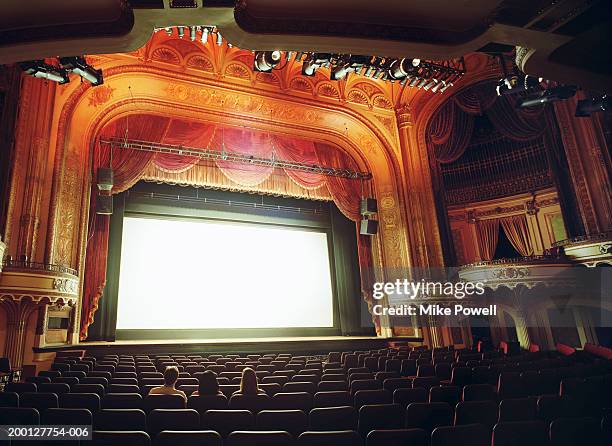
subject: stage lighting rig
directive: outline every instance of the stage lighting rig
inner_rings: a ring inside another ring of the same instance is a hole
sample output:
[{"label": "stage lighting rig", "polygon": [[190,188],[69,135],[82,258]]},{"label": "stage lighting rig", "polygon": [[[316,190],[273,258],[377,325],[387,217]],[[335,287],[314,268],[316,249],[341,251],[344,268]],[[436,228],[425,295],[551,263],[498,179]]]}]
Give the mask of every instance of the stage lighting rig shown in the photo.
[{"label": "stage lighting rig", "polygon": [[254,62],[254,70],[261,72],[270,72],[279,65],[282,55],[280,51],[260,51],[255,53]]},{"label": "stage lighting rig", "polygon": [[308,76],[314,76],[317,69],[321,67],[329,65],[331,60],[332,55],[328,53],[310,53],[304,61],[302,68],[302,74]]},{"label": "stage lighting rig", "polygon": [[64,57],[60,58],[60,63],[64,69],[77,75],[89,82],[94,86],[103,85],[103,77],[102,70],[97,70],[87,63],[84,57],[80,56],[76,56],[74,57]]},{"label": "stage lighting rig", "polygon": [[340,80],[345,78],[350,72],[354,72],[359,75],[361,71],[369,62],[370,58],[366,56],[339,55],[341,56],[332,56],[331,61],[332,67],[330,73],[330,80]]},{"label": "stage lighting rig", "polygon": [[610,110],[612,106],[612,102],[610,99],[610,97],[604,94],[603,96],[596,98],[584,99],[578,101],[575,114],[576,117],[589,117],[592,113]]},{"label": "stage lighting rig", "polygon": [[516,104],[517,108],[526,108],[559,101],[570,98],[575,95],[577,88],[576,86],[558,86],[539,92],[534,95],[519,99]]},{"label": "stage lighting rig", "polygon": [[33,61],[23,62],[20,65],[24,72],[29,75],[35,77],[50,80],[62,84],[68,83],[69,79],[67,70],[61,67],[47,64],[42,60],[37,60]]}]

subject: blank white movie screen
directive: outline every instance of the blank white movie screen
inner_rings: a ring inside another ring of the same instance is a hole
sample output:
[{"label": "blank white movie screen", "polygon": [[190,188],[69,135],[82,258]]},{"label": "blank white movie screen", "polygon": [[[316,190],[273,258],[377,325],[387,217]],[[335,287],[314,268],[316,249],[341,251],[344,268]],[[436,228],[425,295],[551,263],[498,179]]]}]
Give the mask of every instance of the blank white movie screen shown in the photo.
[{"label": "blank white movie screen", "polygon": [[327,234],[320,232],[243,223],[222,222],[206,220],[179,220],[133,217],[125,217],[123,224],[117,320],[117,329],[182,329],[227,328],[333,327],[333,306]]}]

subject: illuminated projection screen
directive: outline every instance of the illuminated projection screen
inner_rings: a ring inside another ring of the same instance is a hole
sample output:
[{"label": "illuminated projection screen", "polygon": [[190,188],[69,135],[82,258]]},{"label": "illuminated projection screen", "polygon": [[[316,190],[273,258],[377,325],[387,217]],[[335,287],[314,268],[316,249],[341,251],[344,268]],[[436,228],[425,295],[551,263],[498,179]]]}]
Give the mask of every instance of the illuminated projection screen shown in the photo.
[{"label": "illuminated projection screen", "polygon": [[286,227],[206,220],[180,220],[133,217],[125,216],[123,224],[117,318],[117,329],[199,329],[234,328],[333,327],[333,304],[327,233]]}]

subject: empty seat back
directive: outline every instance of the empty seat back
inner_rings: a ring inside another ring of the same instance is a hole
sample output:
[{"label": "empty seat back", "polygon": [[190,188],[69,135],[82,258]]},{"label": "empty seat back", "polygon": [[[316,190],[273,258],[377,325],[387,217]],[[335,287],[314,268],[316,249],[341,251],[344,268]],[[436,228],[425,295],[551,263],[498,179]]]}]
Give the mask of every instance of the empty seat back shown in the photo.
[{"label": "empty seat back", "polygon": [[376,404],[374,405],[367,405],[363,406],[359,409],[358,428],[359,433],[364,437],[372,430],[377,429],[399,429],[403,427],[404,423],[404,410],[402,406],[398,404]]},{"label": "empty seat back", "polygon": [[360,436],[356,431],[350,430],[345,430],[343,431],[324,431],[326,432],[308,431],[303,433],[297,438],[297,446],[363,446],[363,441]]},{"label": "empty seat back", "polygon": [[200,417],[198,411],[191,409],[153,409],[147,416],[148,431],[153,436],[164,430],[181,431],[198,430],[200,426]]},{"label": "empty seat back", "polygon": [[317,408],[311,410],[309,416],[309,423],[310,429],[318,431],[331,431],[356,430],[358,418],[356,410],[350,406],[337,406],[339,407]]},{"label": "empty seat back", "polygon": [[548,444],[548,436],[547,427],[545,423],[537,421],[521,421],[517,422],[500,422],[496,424],[493,430],[492,442],[492,446],[542,446]]},{"label": "empty seat back", "polygon": [[301,410],[265,410],[258,413],[256,417],[256,425],[258,430],[280,430],[289,432],[296,437],[300,434],[308,429],[308,415]]},{"label": "empty seat back", "polygon": [[242,430],[251,430],[255,428],[255,416],[249,410],[207,410],[203,416],[201,422],[201,428],[217,431],[221,436],[226,437],[230,432]]},{"label": "empty seat back", "polygon": [[237,431],[230,433],[225,442],[225,446],[289,446],[293,445],[293,437],[288,432],[280,431]]},{"label": "empty seat back", "polygon": [[146,431],[146,415],[142,409],[102,409],[98,413],[95,418],[94,428],[97,430],[114,430],[137,431]]},{"label": "empty seat back", "polygon": [[445,446],[449,445],[456,446],[490,446],[490,431],[484,426],[480,424],[469,424],[458,426],[444,426],[435,428],[432,433],[431,438],[431,446]]},{"label": "empty seat back", "polygon": [[442,426],[448,426],[453,424],[453,418],[454,412],[448,403],[439,402],[435,403],[413,403],[407,406],[406,413],[406,428],[420,428],[430,432],[437,427]]}]

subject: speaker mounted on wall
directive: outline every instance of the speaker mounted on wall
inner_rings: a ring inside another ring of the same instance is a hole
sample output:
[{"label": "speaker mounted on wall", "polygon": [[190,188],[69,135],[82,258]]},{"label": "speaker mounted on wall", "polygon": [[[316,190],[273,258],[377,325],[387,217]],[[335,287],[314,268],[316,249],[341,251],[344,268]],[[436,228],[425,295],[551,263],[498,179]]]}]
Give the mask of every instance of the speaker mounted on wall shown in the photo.
[{"label": "speaker mounted on wall", "polygon": [[360,225],[360,234],[363,235],[375,235],[377,234],[378,226],[378,221],[373,219],[362,219]]},{"label": "speaker mounted on wall", "polygon": [[114,173],[112,168],[108,168],[100,167],[97,171],[97,184],[98,190],[103,191],[108,191],[112,190],[114,183]]},{"label": "speaker mounted on wall", "polygon": [[96,214],[101,215],[112,215],[113,211],[113,199],[112,195],[106,195],[98,194],[96,198]]},{"label": "speaker mounted on wall", "polygon": [[377,200],[373,198],[362,198],[360,202],[360,212],[362,216],[372,215],[373,214],[377,213]]}]

